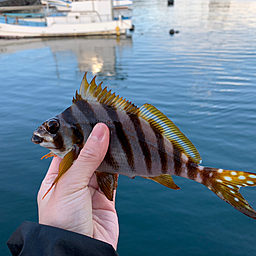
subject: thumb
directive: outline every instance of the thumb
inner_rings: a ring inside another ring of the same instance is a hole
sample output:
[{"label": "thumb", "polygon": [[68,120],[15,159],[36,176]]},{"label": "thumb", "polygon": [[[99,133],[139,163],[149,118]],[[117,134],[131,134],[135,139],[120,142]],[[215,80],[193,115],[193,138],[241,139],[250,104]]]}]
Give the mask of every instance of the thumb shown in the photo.
[{"label": "thumb", "polygon": [[71,177],[75,184],[79,184],[83,186],[87,186],[91,177],[95,171],[99,166],[103,160],[106,154],[108,148],[109,142],[109,130],[107,126],[102,123],[98,123],[94,128],[86,143],[80,153],[77,159],[70,169],[67,173]]}]

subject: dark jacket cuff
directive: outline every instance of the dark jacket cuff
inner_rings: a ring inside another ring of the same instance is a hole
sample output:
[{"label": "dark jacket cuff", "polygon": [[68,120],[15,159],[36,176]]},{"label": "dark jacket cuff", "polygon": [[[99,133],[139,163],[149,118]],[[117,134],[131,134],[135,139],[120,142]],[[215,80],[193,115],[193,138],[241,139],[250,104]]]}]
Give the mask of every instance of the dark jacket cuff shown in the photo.
[{"label": "dark jacket cuff", "polygon": [[43,225],[36,223],[25,221],[18,228],[12,235],[7,242],[7,244],[13,256],[19,255],[20,256],[36,256],[34,255],[41,256],[51,255],[58,256],[63,256],[67,255],[72,256],[78,255],[103,256],[119,256],[111,245],[101,241],[76,233],[69,231],[49,226]]}]

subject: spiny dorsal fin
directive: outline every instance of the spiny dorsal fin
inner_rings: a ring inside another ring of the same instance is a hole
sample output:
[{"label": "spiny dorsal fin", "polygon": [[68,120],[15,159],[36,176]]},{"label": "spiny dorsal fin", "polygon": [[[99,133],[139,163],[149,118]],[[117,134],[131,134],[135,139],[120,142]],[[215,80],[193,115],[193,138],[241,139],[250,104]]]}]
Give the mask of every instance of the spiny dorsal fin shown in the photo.
[{"label": "spiny dorsal fin", "polygon": [[144,105],[140,107],[140,111],[139,115],[148,122],[163,135],[182,152],[192,160],[193,162],[198,164],[201,163],[201,157],[199,153],[195,147],[192,143],[179,129],[176,125],[161,112],[156,108],[152,105],[148,104],[144,104]]},{"label": "spiny dorsal fin", "polygon": [[139,108],[138,108],[132,103],[124,99],[118,95],[116,97],[115,93],[112,93],[111,90],[108,91],[106,86],[103,90],[101,86],[102,85],[102,81],[98,86],[95,81],[96,77],[96,75],[89,84],[87,81],[86,77],[87,71],[84,76],[80,87],[79,94],[76,91],[76,95],[73,99],[73,102],[80,101],[78,100],[94,101],[107,105],[110,107],[116,108],[133,114],[137,114],[139,112]]}]

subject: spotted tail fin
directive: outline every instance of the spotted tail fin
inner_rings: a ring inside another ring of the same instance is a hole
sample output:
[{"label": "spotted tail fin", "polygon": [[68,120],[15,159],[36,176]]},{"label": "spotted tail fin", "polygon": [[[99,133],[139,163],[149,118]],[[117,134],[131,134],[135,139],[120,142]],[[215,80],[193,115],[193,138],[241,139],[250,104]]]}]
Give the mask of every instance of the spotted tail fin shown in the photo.
[{"label": "spotted tail fin", "polygon": [[247,172],[230,170],[225,170],[213,168],[204,167],[202,171],[201,170],[202,183],[215,193],[218,196],[223,200],[228,203],[232,206],[237,210],[250,217],[256,220],[256,212],[243,197],[239,192],[240,187],[252,186],[256,186],[256,174]]}]

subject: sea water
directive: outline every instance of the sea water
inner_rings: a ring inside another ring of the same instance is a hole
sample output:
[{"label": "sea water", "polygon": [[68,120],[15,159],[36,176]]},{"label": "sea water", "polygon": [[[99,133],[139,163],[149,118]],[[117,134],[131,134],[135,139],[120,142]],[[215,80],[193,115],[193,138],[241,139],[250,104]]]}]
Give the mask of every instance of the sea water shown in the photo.
[{"label": "sea water", "polygon": [[[131,38],[73,38],[42,40],[0,40],[0,47],[0,143],[1,162],[0,177],[0,255],[9,255],[5,241],[24,220],[37,221],[37,211],[36,196],[41,182],[48,168],[50,160],[41,161],[40,157],[49,151],[30,142],[31,134],[43,121],[59,113],[71,104],[72,97],[79,86],[85,70],[90,80],[96,74],[97,81],[140,106],[145,103],[153,104],[173,121],[198,149],[203,159],[203,165],[215,167],[256,172],[256,86],[256,52],[255,48],[256,36],[256,3],[252,1],[183,0],[175,1],[174,6],[167,6],[167,0],[142,0],[134,2],[133,22],[135,29]],[[117,192],[116,205],[120,226],[118,253],[123,256],[138,255],[233,255],[256,255],[256,221],[247,217],[234,209],[201,184],[178,177],[174,177],[181,190],[175,191],[143,178],[130,179],[121,175]],[[256,208],[256,188],[242,188],[242,194]],[[173,35],[169,35],[170,28],[180,32]]]}]

